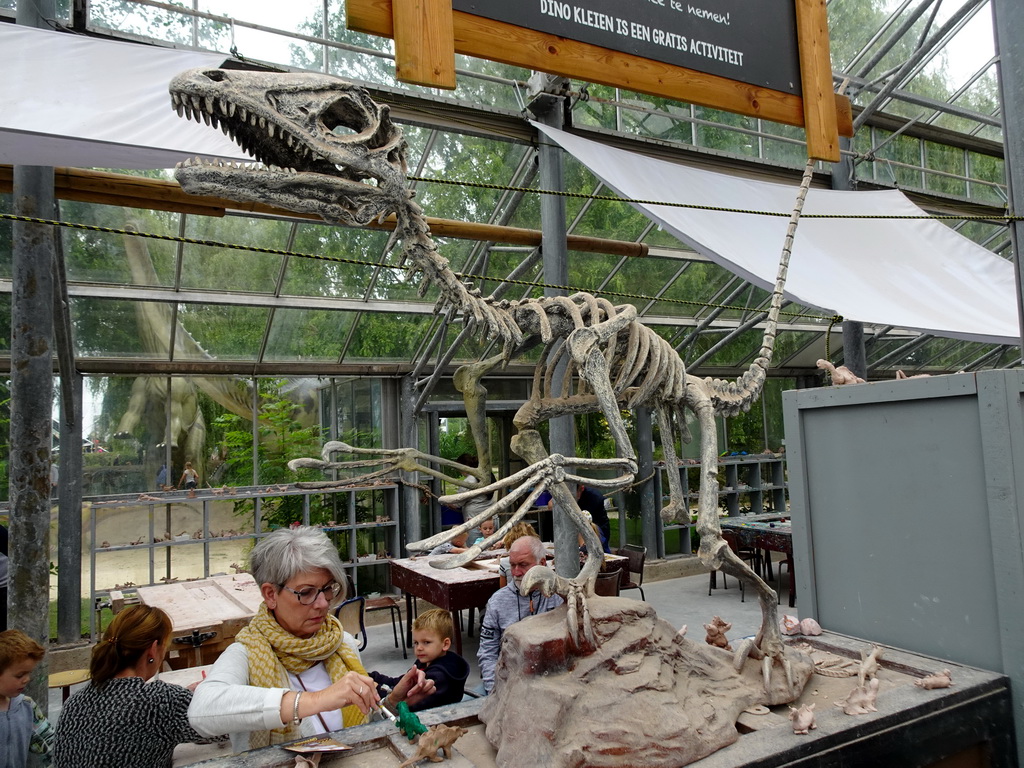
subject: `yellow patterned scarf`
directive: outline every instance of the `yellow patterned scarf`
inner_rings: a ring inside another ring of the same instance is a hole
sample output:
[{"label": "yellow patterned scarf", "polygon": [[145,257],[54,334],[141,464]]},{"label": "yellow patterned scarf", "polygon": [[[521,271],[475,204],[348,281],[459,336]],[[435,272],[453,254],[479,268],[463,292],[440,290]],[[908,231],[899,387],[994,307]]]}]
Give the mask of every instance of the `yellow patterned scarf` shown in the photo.
[{"label": "yellow patterned scarf", "polygon": [[[286,672],[300,674],[319,662],[323,662],[332,681],[336,682],[350,670],[365,676],[366,672],[354,650],[344,642],[342,624],[333,616],[328,615],[317,633],[308,639],[301,639],[284,630],[262,603],[257,613],[247,626],[237,634],[236,640],[244,644],[248,651],[250,686],[291,688]],[[299,728],[290,724],[270,731],[252,731],[249,745],[251,749],[294,740],[302,737]],[[366,718],[355,705],[342,708],[343,726],[348,727],[365,723]]]}]

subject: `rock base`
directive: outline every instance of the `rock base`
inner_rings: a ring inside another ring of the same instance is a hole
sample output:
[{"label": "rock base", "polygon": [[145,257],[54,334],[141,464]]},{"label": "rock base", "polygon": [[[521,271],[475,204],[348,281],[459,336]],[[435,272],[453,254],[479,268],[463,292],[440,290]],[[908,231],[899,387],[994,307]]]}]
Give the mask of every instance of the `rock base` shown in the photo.
[{"label": "rock base", "polygon": [[598,648],[572,649],[567,627],[565,607],[515,623],[505,633],[493,691],[480,713],[488,740],[497,750],[496,762],[501,768],[530,765],[558,768],[587,768],[636,766],[673,768],[694,762],[737,740],[736,720],[744,708],[759,704],[779,704],[796,700],[814,671],[809,656],[787,649],[794,681],[790,687],[781,666],[773,667],[770,691],[765,692],[760,663],[749,659],[741,671],[733,669],[733,653],[683,638],[647,604],[622,598],[592,597],[588,602]]}]

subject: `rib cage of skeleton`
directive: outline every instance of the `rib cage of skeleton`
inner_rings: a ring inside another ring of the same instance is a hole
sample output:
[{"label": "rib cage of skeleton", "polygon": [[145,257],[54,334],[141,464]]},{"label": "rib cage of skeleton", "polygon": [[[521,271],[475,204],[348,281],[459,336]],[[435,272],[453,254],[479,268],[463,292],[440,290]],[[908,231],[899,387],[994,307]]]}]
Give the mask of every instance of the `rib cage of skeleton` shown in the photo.
[{"label": "rib cage of skeleton", "polygon": [[[749,408],[761,391],[772,353],[791,246],[810,177],[809,163],[790,220],[760,352],[738,381],[704,379],[689,374],[675,349],[638,319],[636,309],[588,293],[514,301],[495,300],[459,278],[436,248],[423,213],[407,186],[404,138],[385,107],[374,102],[365,90],[330,76],[309,73],[281,74],[199,69],[180,74],[170,85],[172,103],[180,115],[219,127],[257,160],[258,164],[186,162],[175,173],[185,191],[317,214],[326,221],[356,227],[394,214],[403,261],[411,277],[419,277],[421,296],[429,287],[439,291],[437,312],[462,316],[473,332],[500,341],[502,353],[459,368],[454,382],[463,395],[479,461],[477,469],[411,449],[362,449],[335,442],[325,444],[321,457],[294,460],[291,466],[350,470],[362,481],[406,471],[451,480],[440,471],[446,465],[478,480],[470,489],[440,500],[461,503],[478,496],[501,496],[492,507],[457,528],[408,545],[411,551],[426,551],[498,513],[510,513],[507,520],[490,538],[437,565],[457,568],[506,535],[545,490],[583,536],[589,551],[601,551],[600,543],[579,508],[569,483],[611,488],[632,482],[637,470],[636,454],[621,416],[621,409],[650,407],[658,423],[667,467],[677,466],[676,440],[689,441],[685,415],[692,412],[699,427],[701,470],[696,526],[701,538],[699,557],[704,564],[745,580],[757,591],[762,612],[762,628],[756,640],[736,649],[737,669],[748,655],[762,660],[765,687],[776,663],[790,677],[777,622],[775,592],[728,548],[718,522],[716,416],[730,417]],[[492,482],[486,428],[486,375],[538,345],[543,345],[529,400],[517,411],[511,448],[528,463],[527,469]],[[599,411],[606,418],[617,449],[615,459],[587,459],[548,453],[537,427],[554,417]],[[589,558],[577,577],[566,580],[547,568],[533,568],[520,588],[562,594],[569,604],[568,631],[577,647],[596,642],[588,627],[587,602],[593,598],[600,558]],[[689,515],[678,472],[668,471],[670,498],[662,513],[666,521]],[[580,470],[614,469],[618,476],[604,481],[582,476]],[[556,387],[555,369],[564,362],[566,373]],[[356,458],[336,461],[337,453]]]}]

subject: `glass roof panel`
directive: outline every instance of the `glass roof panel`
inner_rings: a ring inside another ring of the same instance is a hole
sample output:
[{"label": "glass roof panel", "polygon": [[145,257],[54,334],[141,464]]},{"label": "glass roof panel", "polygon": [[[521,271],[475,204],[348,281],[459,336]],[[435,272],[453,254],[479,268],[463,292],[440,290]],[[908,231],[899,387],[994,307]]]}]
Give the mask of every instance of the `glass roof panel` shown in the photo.
[{"label": "glass roof panel", "polygon": [[145,312],[151,312],[163,317],[170,317],[168,304],[91,298],[72,298],[70,302],[76,355],[83,357],[113,357],[169,359],[170,330],[168,326],[166,336],[159,336],[145,332],[146,326],[141,316]]},{"label": "glass roof panel", "polygon": [[[274,293],[279,277],[283,256],[212,246],[187,245],[183,247],[181,287],[187,289],[257,293]],[[284,221],[234,216],[219,218],[189,215],[186,220],[186,237],[237,245],[282,250],[286,249],[291,223]]]},{"label": "glass roof panel", "polygon": [[355,360],[373,360],[406,362],[412,360],[414,354],[419,347],[432,319],[432,315],[408,314],[362,313],[345,354],[344,362],[351,362]]},{"label": "glass roof panel", "polygon": [[[257,360],[271,309],[261,307],[203,304],[182,304],[179,310],[178,321],[207,353],[220,360]],[[176,359],[187,358],[187,354],[176,352]]]},{"label": "glass roof panel", "polygon": [[[314,258],[289,257],[281,292],[286,295],[361,298],[365,296],[382,251],[389,239],[389,232],[357,229],[303,222],[298,225],[292,251],[310,255]],[[392,282],[392,270],[386,270],[386,285]],[[344,259],[360,263],[351,264],[327,259]],[[389,294],[379,298],[392,298]]]},{"label": "glass roof panel", "polygon": [[417,183],[417,199],[427,215],[473,222],[487,222],[491,220],[497,202],[503,193],[498,189],[472,187],[458,182],[485,182],[490,185],[507,185],[527,149],[526,145],[443,131],[439,131],[427,157],[421,174],[424,178],[456,182],[452,184],[425,182]]},{"label": "glass roof panel", "polygon": [[[173,242],[147,238],[136,238],[132,249],[127,248],[124,236],[81,229],[62,227],[60,231],[69,281],[134,285],[173,286],[177,245]],[[66,221],[121,230],[130,224],[141,232],[167,237],[178,237],[179,214],[68,201],[60,201],[61,216]]]},{"label": "glass roof panel", "polygon": [[[702,366],[737,367],[750,356],[752,351],[759,349],[763,336],[763,330],[755,328],[740,334],[729,341],[707,359],[702,362]],[[701,334],[701,338],[696,342],[694,346],[686,350],[687,361],[695,359],[719,342],[724,337],[724,331],[707,334]]]},{"label": "glass roof panel", "polygon": [[[652,297],[658,294],[673,278],[686,263],[679,260],[649,256],[644,258],[627,258],[624,264],[609,282],[608,289],[625,294]],[[628,301],[643,309],[649,300],[640,298],[614,299],[615,303]],[[681,314],[693,315],[692,307],[682,311],[677,304],[676,309],[671,314],[676,315]]]},{"label": "glass roof panel", "polygon": [[276,309],[273,315],[263,359],[267,361],[298,360],[309,360],[335,362],[339,360],[346,337],[356,316],[355,312],[299,309]]},{"label": "glass roof panel", "polygon": [[660,301],[650,310],[652,314],[663,314],[677,316],[695,316],[707,309],[709,304],[718,300],[720,291],[729,283],[737,279],[730,273],[717,265],[710,262],[695,261],[690,263],[663,295],[664,301]]}]

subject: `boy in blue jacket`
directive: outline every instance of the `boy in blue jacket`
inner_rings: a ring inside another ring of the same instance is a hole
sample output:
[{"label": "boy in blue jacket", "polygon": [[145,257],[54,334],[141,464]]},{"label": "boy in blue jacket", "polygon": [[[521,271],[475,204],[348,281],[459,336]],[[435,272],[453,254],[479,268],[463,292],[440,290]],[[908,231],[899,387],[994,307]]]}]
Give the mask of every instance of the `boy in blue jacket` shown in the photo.
[{"label": "boy in blue jacket", "polygon": [[[470,669],[467,661],[450,649],[454,636],[454,626],[450,612],[439,609],[431,609],[418,616],[413,623],[413,648],[416,659],[415,666],[425,671],[426,677],[435,682],[435,693],[410,708],[413,712],[443,705],[457,703],[462,700]],[[400,677],[390,677],[371,671],[370,676],[377,684],[381,700],[398,682]]]}]

